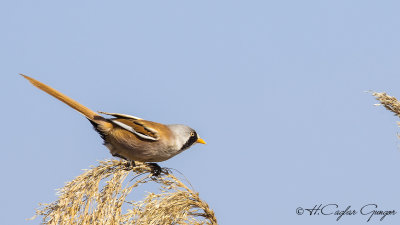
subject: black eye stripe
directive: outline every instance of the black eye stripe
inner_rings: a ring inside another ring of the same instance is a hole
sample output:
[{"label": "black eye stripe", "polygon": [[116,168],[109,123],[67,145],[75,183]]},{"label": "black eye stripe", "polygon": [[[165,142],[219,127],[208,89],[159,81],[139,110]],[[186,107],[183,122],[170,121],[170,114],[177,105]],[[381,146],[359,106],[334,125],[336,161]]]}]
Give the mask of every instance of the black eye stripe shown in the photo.
[{"label": "black eye stripe", "polygon": [[196,135],[195,131],[193,136],[190,136],[190,137],[186,143],[182,146],[181,150],[183,150],[190,147],[192,145],[198,140],[197,133]]}]

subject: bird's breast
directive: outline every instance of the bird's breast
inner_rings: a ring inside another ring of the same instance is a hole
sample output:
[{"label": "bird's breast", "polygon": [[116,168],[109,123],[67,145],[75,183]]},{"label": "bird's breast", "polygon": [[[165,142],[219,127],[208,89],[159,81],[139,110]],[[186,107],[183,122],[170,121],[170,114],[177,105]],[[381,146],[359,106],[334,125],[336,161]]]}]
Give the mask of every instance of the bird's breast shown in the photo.
[{"label": "bird's breast", "polygon": [[164,140],[167,139],[162,139],[155,141],[143,139],[139,137],[134,134],[122,129],[116,128],[111,131],[105,138],[105,143],[106,147],[110,150],[111,154],[115,155],[116,154],[122,156],[127,159],[130,160],[145,162],[159,162],[164,161],[174,156],[180,152],[175,149],[173,143]]}]

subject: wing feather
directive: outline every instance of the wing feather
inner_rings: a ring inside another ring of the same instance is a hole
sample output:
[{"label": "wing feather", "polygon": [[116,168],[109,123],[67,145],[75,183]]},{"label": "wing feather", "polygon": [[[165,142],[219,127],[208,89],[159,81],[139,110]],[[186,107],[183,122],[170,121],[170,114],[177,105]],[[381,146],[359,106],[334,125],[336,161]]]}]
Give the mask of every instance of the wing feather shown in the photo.
[{"label": "wing feather", "polygon": [[115,118],[117,119],[111,119],[110,121],[115,124],[124,129],[131,132],[136,135],[144,139],[155,141],[159,140],[159,135],[157,131],[157,130],[150,127],[154,122],[147,121],[143,120],[125,119],[119,118]]},{"label": "wing feather", "polygon": [[117,113],[110,113],[99,111],[97,112],[103,114],[113,116],[117,118],[124,118],[138,120],[144,120],[142,119],[141,118],[130,115]]}]

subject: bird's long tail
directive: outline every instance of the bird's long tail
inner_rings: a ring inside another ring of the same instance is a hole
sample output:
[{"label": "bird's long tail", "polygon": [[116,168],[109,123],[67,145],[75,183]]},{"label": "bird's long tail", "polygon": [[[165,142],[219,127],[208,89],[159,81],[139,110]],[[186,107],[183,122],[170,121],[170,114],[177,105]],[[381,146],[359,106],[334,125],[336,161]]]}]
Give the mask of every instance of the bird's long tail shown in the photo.
[{"label": "bird's long tail", "polygon": [[19,74],[22,76],[35,86],[45,92],[49,94],[68,105],[82,114],[88,119],[93,122],[97,124],[106,123],[108,123],[105,118],[81,104],[67,96],[51,87],[36,80],[26,75],[22,74]]}]

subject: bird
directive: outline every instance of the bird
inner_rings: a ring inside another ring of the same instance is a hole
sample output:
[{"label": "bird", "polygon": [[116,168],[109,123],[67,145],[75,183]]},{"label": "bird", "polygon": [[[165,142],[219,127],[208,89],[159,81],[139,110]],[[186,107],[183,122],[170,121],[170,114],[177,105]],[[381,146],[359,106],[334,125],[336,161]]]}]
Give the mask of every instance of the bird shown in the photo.
[{"label": "bird", "polygon": [[156,163],[167,160],[188,149],[196,143],[207,144],[197,133],[194,129],[186,125],[178,124],[163,124],[142,119],[138,117],[125,114],[115,113],[109,113],[100,111],[96,112],[90,109],[55,89],[24,74],[19,74],[36,87],[66,104],[86,117],[103,140],[105,145],[109,150],[112,156],[127,160],[133,166],[135,166],[135,161],[147,163],[152,167],[153,175],[158,176],[161,172],[161,167]]}]

